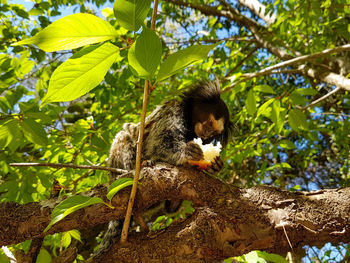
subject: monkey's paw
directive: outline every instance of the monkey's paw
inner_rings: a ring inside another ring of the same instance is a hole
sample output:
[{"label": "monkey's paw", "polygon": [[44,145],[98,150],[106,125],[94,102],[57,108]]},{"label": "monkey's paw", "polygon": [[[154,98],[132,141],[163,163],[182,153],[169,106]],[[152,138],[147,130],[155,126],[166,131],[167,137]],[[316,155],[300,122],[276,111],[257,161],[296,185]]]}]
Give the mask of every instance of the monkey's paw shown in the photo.
[{"label": "monkey's paw", "polygon": [[208,167],[207,172],[211,173],[213,174],[218,172],[223,168],[224,164],[220,157],[221,156],[217,156],[211,163],[211,166]]},{"label": "monkey's paw", "polygon": [[141,163],[141,167],[150,167],[154,166],[156,162],[153,160],[145,160]]},{"label": "monkey's paw", "polygon": [[196,143],[192,141],[191,141],[186,144],[185,153],[186,159],[189,161],[198,161],[203,159],[204,157],[204,155],[202,150],[200,146]]}]

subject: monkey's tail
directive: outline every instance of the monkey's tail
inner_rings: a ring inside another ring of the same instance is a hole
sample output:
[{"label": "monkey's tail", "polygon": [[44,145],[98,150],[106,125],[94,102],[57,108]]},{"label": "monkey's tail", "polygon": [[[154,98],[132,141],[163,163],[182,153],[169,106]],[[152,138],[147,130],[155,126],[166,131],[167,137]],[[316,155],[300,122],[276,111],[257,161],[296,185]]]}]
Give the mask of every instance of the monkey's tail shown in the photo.
[{"label": "monkey's tail", "polygon": [[121,235],[122,230],[123,220],[117,220],[115,221],[110,221],[107,230],[101,243],[99,247],[96,252],[92,255],[87,262],[94,262],[94,258],[98,256],[108,250],[115,241],[118,240]]}]

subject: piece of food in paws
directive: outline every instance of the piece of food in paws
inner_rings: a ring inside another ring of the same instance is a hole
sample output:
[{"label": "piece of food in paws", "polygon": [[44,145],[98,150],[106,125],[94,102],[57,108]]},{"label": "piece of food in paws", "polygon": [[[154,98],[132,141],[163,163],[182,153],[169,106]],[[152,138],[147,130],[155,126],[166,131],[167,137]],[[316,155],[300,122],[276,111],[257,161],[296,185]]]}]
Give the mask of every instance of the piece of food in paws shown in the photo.
[{"label": "piece of food in paws", "polygon": [[199,145],[203,152],[204,158],[203,160],[195,161],[191,161],[193,160],[188,161],[189,164],[197,166],[199,169],[203,169],[204,170],[211,166],[212,163],[216,157],[220,155],[221,147],[222,147],[219,141],[216,146],[212,143],[206,144],[203,145],[201,138],[197,138],[193,140],[195,141],[194,142]]}]

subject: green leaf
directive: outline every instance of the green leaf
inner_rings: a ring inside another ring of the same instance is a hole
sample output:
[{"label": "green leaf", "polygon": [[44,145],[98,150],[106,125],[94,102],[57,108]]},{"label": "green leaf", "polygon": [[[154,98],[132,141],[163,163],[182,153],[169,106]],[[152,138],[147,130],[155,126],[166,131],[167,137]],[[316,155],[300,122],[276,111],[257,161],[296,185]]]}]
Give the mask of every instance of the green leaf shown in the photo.
[{"label": "green leaf", "polygon": [[72,237],[82,243],[84,242],[81,240],[81,235],[79,231],[77,230],[71,230],[67,232],[72,236],[70,237]]},{"label": "green leaf", "polygon": [[258,85],[253,88],[255,91],[264,92],[262,93],[276,94],[276,93],[270,86],[266,85]]},{"label": "green leaf", "polygon": [[107,195],[107,199],[110,200],[112,199],[117,192],[124,188],[133,184],[133,179],[131,178],[121,178],[114,181],[110,186]]},{"label": "green leaf", "polygon": [[41,145],[44,146],[48,143],[46,131],[45,131],[43,126],[32,119],[24,119],[21,123],[24,132],[24,136],[30,141],[35,144]]},{"label": "green leaf", "polygon": [[[266,112],[271,103],[275,101],[275,98],[271,98],[273,99],[270,99],[264,103],[264,104],[260,106],[257,113],[257,117],[260,116],[260,115],[265,113],[266,115]],[[270,113],[270,110],[269,111]]]},{"label": "green leaf", "polygon": [[280,133],[283,127],[285,118],[286,110],[282,107],[280,105],[280,100],[275,100],[272,105],[271,118],[271,119],[275,124],[275,129],[276,133]]},{"label": "green leaf", "polygon": [[252,89],[250,89],[248,93],[247,100],[246,98],[245,104],[247,108],[248,114],[250,115],[254,115],[257,110],[256,103],[256,101],[255,96]]},{"label": "green leaf", "polygon": [[292,129],[296,131],[307,130],[308,130],[308,125],[305,114],[301,111],[298,109],[293,109],[289,111],[289,113],[288,117],[289,123]]},{"label": "green leaf", "polygon": [[293,144],[294,143],[286,139],[283,139],[285,140],[281,140],[279,143],[279,146],[285,149],[294,149],[295,147],[295,145]]},{"label": "green leaf", "polygon": [[160,62],[162,51],[162,45],[160,39],[154,31],[144,27],[140,35],[130,48],[128,55],[128,61],[134,72],[136,76],[150,80],[153,76]]},{"label": "green leaf", "polygon": [[116,0],[113,9],[114,9],[114,13],[118,23],[123,27],[127,29],[132,31],[136,31],[142,26],[150,8],[151,0]]},{"label": "green leaf", "polygon": [[298,88],[300,89],[295,89],[297,90],[293,91],[293,93],[295,92],[301,95],[308,96],[306,95],[312,96],[316,95],[318,93],[315,89],[311,88]]},{"label": "green leaf", "polygon": [[45,228],[44,232],[47,232],[52,226],[53,225],[61,220],[70,214],[78,210],[91,205],[96,204],[103,203],[103,199],[96,197],[91,197],[85,196],[78,195],[74,196],[71,196],[64,200],[53,209],[51,216],[51,221],[49,225]]},{"label": "green leaf", "polygon": [[258,251],[258,253],[259,257],[264,259],[269,262],[274,263],[288,263],[288,261],[283,257],[279,255],[265,252],[263,251]]},{"label": "green leaf", "polygon": [[47,52],[51,52],[61,50],[67,50],[76,48],[87,45],[101,42],[115,38],[117,36],[116,29],[107,22],[100,18],[90,14],[78,13],[80,14],[73,14],[62,18],[52,23],[33,37],[18,42],[13,44],[14,46],[18,45],[33,44]]},{"label": "green leaf", "polygon": [[41,247],[39,254],[37,258],[36,263],[43,263],[52,262],[52,258],[50,254],[46,249],[42,248]]},{"label": "green leaf", "polygon": [[42,105],[50,102],[67,101],[73,100],[87,93],[100,83],[113,63],[120,57],[119,52],[119,48],[110,43],[106,43],[96,46],[92,46],[84,49],[75,54],[74,56],[63,63],[55,70],[50,80],[48,91],[42,102]]},{"label": "green leaf", "polygon": [[14,120],[11,120],[1,126],[0,127],[0,149],[2,149],[6,147],[11,143],[12,139],[18,136],[18,121],[13,119]]},{"label": "green leaf", "polygon": [[157,79],[157,82],[161,81],[173,75],[195,62],[206,59],[210,50],[217,46],[219,43],[209,45],[197,45],[191,46],[185,49],[177,51],[177,52],[172,54],[166,59],[164,63],[161,64]]},{"label": "green leaf", "polygon": [[67,248],[71,243],[71,234],[70,236],[69,232],[65,232],[62,237],[61,242],[62,246],[65,248]]}]

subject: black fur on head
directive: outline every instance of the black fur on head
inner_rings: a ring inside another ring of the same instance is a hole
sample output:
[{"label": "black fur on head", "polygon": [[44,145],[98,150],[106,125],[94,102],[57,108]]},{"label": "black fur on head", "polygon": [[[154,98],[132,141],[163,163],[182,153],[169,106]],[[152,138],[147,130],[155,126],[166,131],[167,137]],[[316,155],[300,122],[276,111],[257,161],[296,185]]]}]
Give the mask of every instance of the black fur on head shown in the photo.
[{"label": "black fur on head", "polygon": [[200,82],[196,84],[188,91],[183,93],[182,97],[184,101],[190,100],[194,100],[199,101],[205,103],[216,103],[216,102],[221,100],[220,97],[220,84],[218,80],[216,80],[211,82],[207,81],[200,81]]},{"label": "black fur on head", "polygon": [[223,147],[227,145],[229,137],[231,136],[232,124],[229,118],[229,112],[226,104],[220,97],[220,82],[217,80],[211,82],[207,81],[200,81],[193,87],[188,91],[183,93],[182,98],[184,105],[186,124],[188,128],[188,133],[186,137],[190,140],[196,137],[193,131],[192,122],[192,108],[194,104],[200,105],[205,112],[207,104],[210,111],[216,118],[223,117],[225,118],[225,125],[224,130],[216,139],[222,143]]}]

